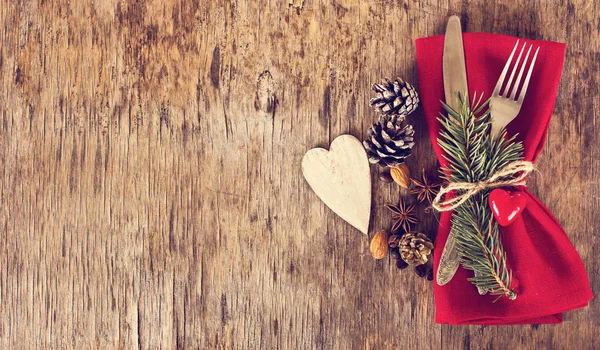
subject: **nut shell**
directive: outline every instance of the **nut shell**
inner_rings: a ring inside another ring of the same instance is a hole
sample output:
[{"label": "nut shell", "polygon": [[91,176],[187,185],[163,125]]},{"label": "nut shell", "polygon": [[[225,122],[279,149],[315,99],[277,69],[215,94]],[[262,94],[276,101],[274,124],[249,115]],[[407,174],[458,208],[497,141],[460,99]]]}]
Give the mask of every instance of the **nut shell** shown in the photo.
[{"label": "nut shell", "polygon": [[381,259],[385,257],[388,251],[388,233],[384,230],[379,230],[374,236],[371,241],[370,246],[370,251],[374,259]]},{"label": "nut shell", "polygon": [[411,184],[410,170],[407,165],[403,163],[390,168],[390,174],[393,180],[400,186],[404,188],[409,188]]},{"label": "nut shell", "polygon": [[389,236],[388,241],[388,247],[390,248],[394,248],[398,247],[401,237],[402,236],[397,234],[393,234]]}]

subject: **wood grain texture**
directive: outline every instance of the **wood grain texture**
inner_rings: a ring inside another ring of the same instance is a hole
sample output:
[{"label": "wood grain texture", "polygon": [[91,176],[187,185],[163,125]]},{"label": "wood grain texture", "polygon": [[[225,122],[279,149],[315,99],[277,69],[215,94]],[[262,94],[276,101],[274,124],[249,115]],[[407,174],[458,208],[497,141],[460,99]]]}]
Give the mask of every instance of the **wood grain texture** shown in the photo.
[{"label": "wood grain texture", "polygon": [[[548,141],[530,187],[558,217],[586,264],[594,291],[600,291],[599,192],[600,127],[596,119],[599,104],[600,6],[596,1],[467,0],[462,2],[435,0],[178,1],[166,0],[48,0],[6,1],[0,1],[0,238],[0,348],[117,348],[364,349],[599,348],[600,308],[595,300],[586,308],[566,315],[564,324],[556,326],[456,327],[435,325],[432,285],[407,271],[399,272],[388,259],[374,261],[368,253],[368,239],[330,212],[305,183],[298,165],[307,149],[326,146],[338,135],[349,133],[361,138],[375,117],[368,104],[370,84],[385,76],[399,76],[416,84],[414,38],[443,33],[448,15],[459,14],[465,31],[485,31],[568,43],[564,73]],[[377,181],[377,169],[371,168],[374,186],[372,231],[389,225],[390,215],[382,206],[399,198],[399,189]],[[416,175],[422,166],[432,171],[436,166],[423,121],[416,115],[417,142],[410,168]],[[430,217],[419,229],[432,233],[436,221]]]}]

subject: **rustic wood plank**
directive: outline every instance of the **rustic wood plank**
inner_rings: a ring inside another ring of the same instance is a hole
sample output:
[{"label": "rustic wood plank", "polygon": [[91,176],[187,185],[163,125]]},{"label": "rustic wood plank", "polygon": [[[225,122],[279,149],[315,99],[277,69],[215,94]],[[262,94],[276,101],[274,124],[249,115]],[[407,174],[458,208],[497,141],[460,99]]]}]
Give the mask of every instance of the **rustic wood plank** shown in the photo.
[{"label": "rustic wood plank", "polygon": [[[432,285],[407,271],[399,272],[389,260],[373,261],[368,252],[368,240],[323,205],[302,178],[299,163],[306,149],[327,146],[338,134],[350,133],[361,138],[375,117],[368,106],[370,84],[385,76],[400,76],[416,84],[414,38],[442,33],[448,15],[459,14],[467,31],[488,31],[568,43],[567,60],[549,139],[531,187],[560,219],[587,266],[594,290],[600,289],[597,234],[599,143],[597,122],[600,46],[599,5],[593,1],[386,1],[155,1],[77,1],[49,0],[0,3],[0,217],[0,313],[0,347],[5,348],[445,348],[598,348],[599,305],[569,313],[561,326],[457,327],[435,325]],[[378,182],[376,168],[372,168],[373,194],[372,232],[389,224],[389,214],[381,207],[402,195],[397,188]],[[410,169],[415,175],[423,166],[433,171],[436,165],[422,120],[415,116],[418,142]],[[420,228],[431,234],[435,229],[435,218],[429,216]]]}]

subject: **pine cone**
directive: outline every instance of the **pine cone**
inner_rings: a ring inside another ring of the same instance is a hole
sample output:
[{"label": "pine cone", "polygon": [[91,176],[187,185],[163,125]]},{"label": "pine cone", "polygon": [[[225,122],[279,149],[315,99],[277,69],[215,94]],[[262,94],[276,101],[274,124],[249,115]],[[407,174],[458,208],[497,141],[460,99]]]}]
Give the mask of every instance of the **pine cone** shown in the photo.
[{"label": "pine cone", "polygon": [[380,115],[378,123],[373,124],[368,130],[368,137],[363,143],[368,155],[370,163],[379,164],[382,166],[393,167],[404,162],[406,157],[411,156],[411,150],[415,143],[413,138],[414,132],[412,125],[404,123],[405,116],[399,115]]},{"label": "pine cone", "polygon": [[399,246],[402,259],[412,266],[418,266],[427,263],[429,255],[430,255],[434,247],[432,242],[424,233],[409,232],[404,235],[400,241]]},{"label": "pine cone", "polygon": [[398,114],[407,116],[415,110],[419,103],[419,95],[411,84],[399,78],[392,82],[386,78],[379,84],[373,84],[372,88],[378,94],[370,100],[370,104],[379,112],[385,115]]}]

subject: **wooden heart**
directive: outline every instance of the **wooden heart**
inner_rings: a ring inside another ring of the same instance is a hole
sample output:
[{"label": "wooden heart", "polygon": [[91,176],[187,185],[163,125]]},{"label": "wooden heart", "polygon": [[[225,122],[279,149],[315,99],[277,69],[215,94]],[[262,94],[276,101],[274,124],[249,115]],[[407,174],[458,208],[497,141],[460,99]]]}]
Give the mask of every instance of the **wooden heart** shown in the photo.
[{"label": "wooden heart", "polygon": [[359,140],[351,135],[342,135],[333,140],[328,151],[322,148],[311,149],[305,154],[302,160],[302,170],[305,178],[313,190],[322,201],[334,212],[347,222],[367,235],[369,226],[371,207],[371,179],[368,159],[365,149]]}]

